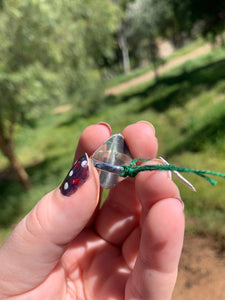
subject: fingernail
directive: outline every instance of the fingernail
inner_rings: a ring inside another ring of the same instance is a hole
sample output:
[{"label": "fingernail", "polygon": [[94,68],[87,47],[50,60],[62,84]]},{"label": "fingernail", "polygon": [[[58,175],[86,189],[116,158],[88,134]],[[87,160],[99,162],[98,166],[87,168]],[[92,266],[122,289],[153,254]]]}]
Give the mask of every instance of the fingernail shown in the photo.
[{"label": "fingernail", "polygon": [[111,127],[108,123],[104,122],[100,122],[96,124],[99,125],[104,125],[109,131],[111,135],[112,131]]},{"label": "fingernail", "polygon": [[143,120],[142,120],[138,122],[139,124],[139,122],[147,125],[153,129],[154,135],[155,133],[155,128],[150,122]]},{"label": "fingernail", "polygon": [[89,163],[88,156],[86,153],[80,157],[73,165],[73,166],[68,173],[65,179],[61,185],[60,188],[61,193],[66,196],[70,196],[77,191],[78,188],[86,181],[89,176]]},{"label": "fingernail", "polygon": [[184,209],[184,202],[180,199],[182,198],[176,197],[175,196],[176,201],[177,199],[182,206],[183,211]]},{"label": "fingernail", "polygon": [[[155,162],[158,164],[164,165],[166,163],[162,162],[162,160],[158,158],[156,158],[151,160]],[[164,173],[165,172],[168,178],[168,179],[172,180],[172,172],[170,171],[166,171],[165,169]]]}]

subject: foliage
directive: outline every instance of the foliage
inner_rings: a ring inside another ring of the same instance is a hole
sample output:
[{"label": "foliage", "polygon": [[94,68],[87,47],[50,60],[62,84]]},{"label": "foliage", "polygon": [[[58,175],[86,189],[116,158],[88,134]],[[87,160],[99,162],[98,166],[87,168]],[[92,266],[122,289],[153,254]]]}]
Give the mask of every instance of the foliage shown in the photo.
[{"label": "foliage", "polygon": [[[190,12],[183,15],[184,17],[183,22],[185,18],[189,24],[196,25],[198,32],[204,36],[210,35],[214,37],[224,31],[225,9],[225,4],[223,0],[213,1],[191,0],[186,1],[185,11]],[[182,23],[182,20],[179,21]]]},{"label": "foliage", "polygon": [[[179,67],[162,77],[157,83],[149,82],[117,97],[107,97],[101,102],[102,73],[111,63],[118,63],[114,49],[118,50],[115,39],[115,35],[122,18],[129,18],[124,20],[130,29],[129,46],[132,55],[133,65],[138,65],[137,50],[149,49],[159,36],[172,39],[175,44],[180,44],[178,40],[193,34],[214,35],[223,30],[224,20],[224,4],[220,1],[213,3],[199,1],[158,0],[115,1],[99,0],[52,1],[38,0],[1,0],[0,6],[0,125],[4,127],[4,133],[8,139],[14,125],[17,133],[15,141],[20,159],[25,165],[29,165],[28,171],[35,189],[27,194],[17,183],[1,180],[0,184],[1,196],[0,223],[7,226],[14,223],[22,215],[45,193],[60,183],[67,165],[69,169],[74,150],[73,140],[77,140],[80,133],[88,125],[101,120],[108,121],[116,132],[120,132],[127,124],[143,119],[151,120],[154,124],[159,138],[160,154],[168,156],[168,161],[189,167],[207,168],[224,171],[225,166],[223,158],[225,147],[223,131],[225,114],[224,107],[224,54],[222,50],[218,50],[207,56],[188,63]],[[194,196],[181,186],[188,216],[200,219],[197,230],[217,232],[225,237],[223,190],[222,184],[212,188],[203,181],[195,178],[199,193]],[[49,111],[49,106],[68,100],[75,106],[64,115],[43,115]],[[39,126],[39,131],[21,126],[27,124]],[[6,166],[4,158],[0,156],[1,165]],[[131,3],[129,11],[125,8]]]},{"label": "foliage", "polygon": [[131,45],[136,49],[136,56],[144,58],[142,53],[146,53],[145,56],[150,59],[153,64],[155,69],[156,69],[158,57],[158,49],[157,40],[160,35],[163,35],[167,28],[172,16],[171,9],[167,0],[161,0],[157,1],[149,0],[137,0],[132,3],[129,6],[127,14],[127,21],[129,25],[128,35],[129,39],[128,40]]},{"label": "foliage", "polygon": [[[225,77],[225,57],[223,48],[211,52],[207,55],[186,63],[178,67],[163,75],[157,83],[153,82],[149,82],[125,92],[121,95],[113,98],[118,105],[113,111],[121,117],[115,121],[120,122],[118,130],[127,123],[135,122],[139,119],[146,119],[152,122],[155,126],[159,144],[159,154],[166,158],[170,162],[177,165],[201,169],[209,169],[224,172],[225,168],[224,155],[225,148],[224,131],[225,110],[224,105]],[[185,187],[178,183],[181,190],[181,194],[185,204],[185,209],[186,215],[193,220],[190,229],[202,233],[212,234],[220,239],[224,239],[225,235],[224,216],[225,212],[224,191],[224,183],[222,179],[218,179],[218,184],[214,187],[193,175],[184,175],[194,184],[198,192],[194,194]],[[114,100],[111,96],[110,103]],[[107,117],[111,120],[109,114]]]},{"label": "foliage", "polygon": [[110,58],[113,54],[113,35],[116,29],[119,14],[117,6],[107,0],[85,1],[77,0],[72,2],[59,0],[51,2],[40,0],[12,0],[3,2],[0,13],[0,50],[1,54],[0,69],[0,148],[11,164],[18,178],[27,188],[31,187],[28,176],[16,157],[14,146],[14,124],[34,124],[35,120],[42,116],[52,104],[70,100],[78,108],[76,112],[87,116],[98,108],[97,104],[101,98],[101,71],[103,58]]},{"label": "foliage", "polygon": [[63,93],[63,88],[59,81],[59,77],[54,73],[47,70],[39,63],[35,63],[25,68],[21,68],[20,71],[11,73],[3,72],[0,73],[0,102],[1,100],[0,118],[5,122],[5,126],[11,122],[24,124],[25,123],[31,123],[41,117],[43,112],[51,103],[54,104],[60,101]]},{"label": "foliage", "polygon": [[[142,119],[149,120],[154,124],[159,142],[159,155],[163,156],[170,162],[177,165],[202,169],[209,169],[224,172],[225,168],[224,156],[225,144],[223,131],[225,110],[224,106],[225,76],[224,65],[225,57],[223,49],[217,49],[206,55],[180,66],[163,75],[157,83],[149,82],[145,84],[116,97],[106,97],[105,105],[98,114],[94,114],[88,118],[73,119],[73,112],[69,111],[63,114],[40,119],[38,132],[28,128],[19,132],[16,140],[21,160],[30,166],[28,170],[34,185],[33,191],[26,193],[15,183],[0,181],[0,188],[1,192],[0,199],[1,206],[0,213],[0,221],[3,226],[9,226],[30,209],[43,194],[57,186],[64,177],[66,171],[70,166],[76,144],[82,131],[87,125],[99,122],[99,119],[110,123],[114,133],[121,132],[124,127],[131,123]],[[197,190],[195,194],[182,185],[178,183],[185,206],[186,215],[193,220],[190,229],[198,232],[211,233],[219,237],[225,237],[224,215],[225,211],[224,196],[224,186],[222,178],[214,188],[205,181],[193,175],[185,175],[194,184]],[[30,163],[35,160],[40,162],[34,164]],[[4,159],[0,157],[1,165]]]},{"label": "foliage", "polygon": [[136,0],[135,2],[131,3],[129,7],[128,18],[132,26],[131,30],[135,30],[139,35],[146,37],[146,36],[150,30],[153,36],[158,36],[162,28],[166,28],[167,24],[172,16],[171,8],[169,4],[168,0],[161,0],[157,1],[149,0]]},{"label": "foliage", "polygon": [[[15,92],[19,90],[13,85],[22,85],[23,92],[31,97],[33,104],[36,102],[36,110],[42,108],[39,104],[39,100],[44,103],[43,96],[39,97],[41,93],[45,94],[46,100],[52,99],[61,100],[69,96],[70,99],[75,96],[77,101],[81,104],[81,100],[89,98],[93,101],[92,95],[97,96],[100,90],[100,74],[99,69],[103,66],[102,59],[105,57],[111,58],[113,54],[113,41],[112,36],[116,29],[118,18],[117,7],[108,1],[74,1],[76,2],[58,0],[53,2],[33,0],[29,1],[12,0],[5,2],[4,10],[1,12],[0,31],[0,43],[1,59],[0,68],[2,83],[3,86],[6,79],[12,88],[11,95],[7,95],[8,89],[4,89],[4,98],[1,98],[0,109],[6,108],[3,102],[14,95],[14,110],[20,112],[16,106],[19,95]],[[44,90],[45,79],[50,78],[51,84],[47,84]],[[40,92],[32,92],[34,87],[40,88]],[[23,86],[27,79],[24,77],[29,77],[29,82]],[[28,111],[30,112],[30,101],[28,101]],[[22,105],[26,104],[25,98]],[[18,100],[19,106],[22,101]],[[96,86],[94,94],[94,86]]]},{"label": "foliage", "polygon": [[127,19],[129,23],[128,32],[129,39],[128,40],[130,48],[135,49],[131,53],[132,58],[138,62],[138,58],[141,59],[148,57],[151,59],[157,56],[157,40],[161,38],[170,40],[176,48],[183,46],[188,39],[198,38],[199,36],[215,38],[218,34],[221,34],[221,39],[224,44],[225,42],[223,37],[225,14],[225,6],[222,0],[215,3],[211,1],[193,0],[186,0],[182,1],[176,0],[160,0],[156,1],[150,0],[136,0],[130,4],[127,13]]}]

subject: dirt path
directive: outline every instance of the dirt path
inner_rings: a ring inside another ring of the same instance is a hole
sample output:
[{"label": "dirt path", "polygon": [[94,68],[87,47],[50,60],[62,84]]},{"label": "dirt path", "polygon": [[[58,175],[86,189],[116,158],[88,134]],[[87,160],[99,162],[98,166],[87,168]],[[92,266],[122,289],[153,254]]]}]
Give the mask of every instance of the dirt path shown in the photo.
[{"label": "dirt path", "polygon": [[185,242],[180,264],[177,283],[172,300],[225,300],[225,256],[219,256],[215,249],[215,242],[207,238],[186,235]]},{"label": "dirt path", "polygon": [[[197,49],[180,57],[175,58],[164,65],[158,68],[158,73],[159,75],[166,71],[179,65],[191,59],[193,59],[197,57],[207,53],[212,50],[210,44],[205,44]],[[107,95],[111,94],[112,95],[116,95],[121,93],[130,88],[146,82],[154,78],[154,71],[150,71],[146,73],[127,82],[118,85],[114,87],[110,88],[105,91],[106,96]]]}]

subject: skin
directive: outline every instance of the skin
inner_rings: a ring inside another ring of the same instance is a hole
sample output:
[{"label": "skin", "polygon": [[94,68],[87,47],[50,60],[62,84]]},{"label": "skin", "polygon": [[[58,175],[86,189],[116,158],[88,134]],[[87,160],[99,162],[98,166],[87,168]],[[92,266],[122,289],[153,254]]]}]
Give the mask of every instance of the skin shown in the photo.
[{"label": "skin", "polygon": [[[183,242],[184,228],[184,218],[183,207],[178,188],[169,177],[168,172],[143,172],[138,174],[135,179],[127,179],[115,187],[111,189],[103,207],[99,209],[101,190],[99,186],[98,174],[95,168],[90,165],[90,174],[86,182],[70,197],[66,197],[61,194],[58,188],[45,195],[32,210],[16,227],[8,240],[0,250],[0,299],[10,299],[14,300],[25,299],[82,299],[92,300],[121,299],[167,300],[171,299],[177,275],[177,270]],[[122,133],[134,158],[155,158],[157,151],[157,142],[153,125],[142,121],[125,127]],[[110,128],[104,123],[90,126],[85,129],[80,138],[74,159],[78,159],[85,151],[90,156],[111,134]]]}]

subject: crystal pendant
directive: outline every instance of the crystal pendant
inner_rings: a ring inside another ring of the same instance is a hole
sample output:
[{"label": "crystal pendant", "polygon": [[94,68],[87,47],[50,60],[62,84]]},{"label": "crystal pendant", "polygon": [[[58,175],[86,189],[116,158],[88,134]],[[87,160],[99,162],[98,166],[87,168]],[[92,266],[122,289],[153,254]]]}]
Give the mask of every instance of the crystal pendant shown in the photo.
[{"label": "crystal pendant", "polygon": [[97,168],[100,174],[100,184],[104,189],[109,189],[113,187],[124,179],[118,175],[122,172],[122,165],[129,165],[132,160],[132,157],[123,136],[120,134],[114,134],[99,147],[93,154],[91,158],[94,164]]}]

